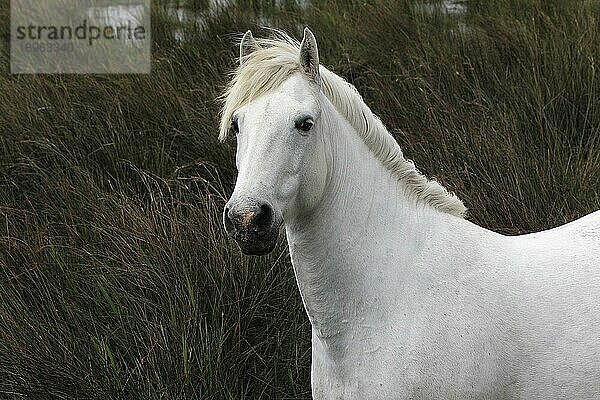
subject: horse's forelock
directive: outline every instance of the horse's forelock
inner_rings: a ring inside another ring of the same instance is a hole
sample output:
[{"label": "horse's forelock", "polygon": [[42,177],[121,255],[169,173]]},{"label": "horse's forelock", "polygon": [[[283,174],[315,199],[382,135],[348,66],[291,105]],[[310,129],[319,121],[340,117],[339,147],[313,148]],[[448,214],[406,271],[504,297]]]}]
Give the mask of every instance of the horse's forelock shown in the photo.
[{"label": "horse's forelock", "polygon": [[221,115],[219,139],[223,140],[227,137],[232,117],[236,110],[278,87],[293,74],[301,70],[299,59],[299,43],[280,31],[274,31],[274,38],[256,40],[257,48],[243,57],[238,67],[233,73],[232,79],[221,97],[223,104]]}]

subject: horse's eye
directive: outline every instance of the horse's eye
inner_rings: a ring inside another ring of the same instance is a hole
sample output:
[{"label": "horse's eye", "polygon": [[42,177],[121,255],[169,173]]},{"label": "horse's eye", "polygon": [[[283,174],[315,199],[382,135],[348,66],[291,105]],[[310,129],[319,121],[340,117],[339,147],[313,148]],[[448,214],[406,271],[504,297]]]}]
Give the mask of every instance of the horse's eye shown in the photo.
[{"label": "horse's eye", "polygon": [[234,117],[231,122],[231,128],[234,132],[236,134],[240,133],[239,132],[238,119],[235,117]]},{"label": "horse's eye", "polygon": [[309,117],[307,117],[297,121],[295,125],[296,128],[304,132],[308,132],[312,127],[314,124],[313,120]]}]

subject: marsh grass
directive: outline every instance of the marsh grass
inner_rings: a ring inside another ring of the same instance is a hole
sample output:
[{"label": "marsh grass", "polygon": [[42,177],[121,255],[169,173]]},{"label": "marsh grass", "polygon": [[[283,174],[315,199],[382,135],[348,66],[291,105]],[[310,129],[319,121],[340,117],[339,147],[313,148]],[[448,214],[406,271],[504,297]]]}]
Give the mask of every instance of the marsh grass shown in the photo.
[{"label": "marsh grass", "polygon": [[[600,183],[599,10],[594,1],[493,1],[468,1],[465,15],[420,12],[413,1],[346,2],[314,1],[307,6],[275,1],[232,1],[228,7],[211,9],[205,1],[186,2],[186,7],[203,15],[203,23],[170,19],[165,4],[153,4],[153,71],[151,75],[91,76],[9,76],[6,44],[2,50],[0,84],[0,392],[2,398],[61,399],[309,399],[310,330],[295,283],[284,242],[266,258],[244,257],[224,236],[220,221],[221,209],[234,184],[233,142],[217,143],[218,96],[236,59],[235,34],[267,24],[284,29],[297,37],[305,24],[317,34],[323,63],[353,83],[393,133],[406,153],[426,174],[436,177],[466,202],[473,222],[509,235],[554,227],[600,208]],[[173,39],[172,29],[184,30],[184,42]]]}]

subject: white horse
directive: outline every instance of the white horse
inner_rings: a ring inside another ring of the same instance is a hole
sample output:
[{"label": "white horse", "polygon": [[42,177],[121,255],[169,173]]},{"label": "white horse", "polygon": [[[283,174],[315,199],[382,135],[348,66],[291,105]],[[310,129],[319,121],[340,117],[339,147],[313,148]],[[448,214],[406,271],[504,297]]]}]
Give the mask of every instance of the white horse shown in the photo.
[{"label": "white horse", "polygon": [[266,254],[274,248],[280,226],[283,222],[297,282],[312,328],[312,390],[314,399],[600,399],[600,211],[549,231],[513,237],[502,236],[463,219],[464,205],[435,181],[427,180],[403,154],[378,118],[371,112],[353,86],[319,64],[317,45],[313,34],[307,29],[301,44],[279,34],[275,39],[255,40],[248,31],[241,42],[241,62],[225,94],[220,135],[222,140],[230,129],[237,133],[237,183],[223,214],[226,230],[246,254]]}]

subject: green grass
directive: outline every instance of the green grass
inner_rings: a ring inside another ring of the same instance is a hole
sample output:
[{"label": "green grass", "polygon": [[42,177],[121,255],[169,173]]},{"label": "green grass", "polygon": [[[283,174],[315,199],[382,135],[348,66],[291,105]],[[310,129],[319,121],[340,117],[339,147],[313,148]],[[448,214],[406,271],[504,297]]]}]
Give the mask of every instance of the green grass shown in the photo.
[{"label": "green grass", "polygon": [[[295,283],[285,242],[266,258],[244,257],[224,235],[220,222],[221,209],[234,184],[233,140],[220,145],[216,140],[219,104],[215,101],[235,64],[235,34],[252,27],[258,37],[265,22],[299,36],[304,25],[309,25],[318,37],[322,63],[354,83],[420,169],[444,183],[465,201],[472,221],[502,233],[515,234],[553,227],[600,208],[600,87],[597,70],[600,57],[599,7],[591,1],[468,1],[466,15],[427,14],[414,8],[415,1],[350,2],[314,1],[306,8],[287,2],[238,0],[221,10],[207,12],[207,1],[187,2],[189,8],[205,14],[206,29],[167,18],[164,4],[153,5],[153,73],[148,76],[9,76],[6,43],[0,57],[0,306],[0,399],[310,399],[310,330]],[[186,33],[186,42],[176,43],[169,33],[177,26]],[[0,13],[6,20],[9,11],[4,5]]]}]

